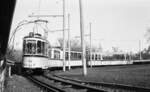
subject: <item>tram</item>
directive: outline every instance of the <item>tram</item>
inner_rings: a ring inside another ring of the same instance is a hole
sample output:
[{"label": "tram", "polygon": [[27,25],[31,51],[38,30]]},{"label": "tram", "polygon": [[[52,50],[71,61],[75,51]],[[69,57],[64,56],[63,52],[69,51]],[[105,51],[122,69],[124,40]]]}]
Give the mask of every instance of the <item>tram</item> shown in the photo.
[{"label": "tram", "polygon": [[28,70],[34,70],[34,71],[38,70],[42,71],[41,70],[49,68],[48,67],[48,62],[47,64],[48,58],[48,50],[47,50],[49,45],[48,41],[43,37],[42,38],[41,34],[30,32],[29,35],[24,37],[23,40],[23,61],[22,66],[23,64],[23,70],[27,71]]},{"label": "tram", "polygon": [[[23,71],[29,71],[33,72],[40,71],[40,72],[47,69],[58,68],[62,68],[63,66],[63,50],[59,47],[51,47],[50,44],[47,39],[42,36],[41,35],[41,34],[30,32],[29,35],[24,37],[23,40],[23,61],[22,63]],[[103,53],[91,53],[91,56],[90,55],[88,52],[86,56],[87,64],[87,66],[93,66],[110,65],[123,65],[131,63],[126,60],[113,60],[106,61],[108,60],[102,60],[106,58],[104,57],[103,59],[102,54]],[[83,53],[76,51],[71,51],[70,54],[70,63],[68,60],[68,52],[66,49],[66,57],[65,55],[66,62],[65,66],[67,67],[71,66],[72,67],[78,67],[82,66],[82,62],[81,57],[82,59],[81,54]],[[90,58],[90,56],[91,57],[91,61]]]}]

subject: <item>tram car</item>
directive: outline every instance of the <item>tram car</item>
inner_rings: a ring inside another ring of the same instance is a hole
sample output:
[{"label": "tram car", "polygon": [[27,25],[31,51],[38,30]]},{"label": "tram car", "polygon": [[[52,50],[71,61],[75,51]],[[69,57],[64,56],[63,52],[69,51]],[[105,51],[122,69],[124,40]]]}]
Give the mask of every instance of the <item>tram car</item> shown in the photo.
[{"label": "tram car", "polygon": [[[124,53],[106,53],[108,54],[104,53],[96,52],[92,52],[90,57],[90,55],[88,53],[87,58],[89,62],[87,62],[88,66],[99,66],[114,65],[122,65],[133,64],[133,61],[129,59],[129,56],[128,59]],[[91,56],[91,61],[90,59]]]},{"label": "tram car", "polygon": [[22,64],[23,70],[27,71],[30,70],[34,71],[39,70],[41,71],[43,69],[47,69],[48,67],[48,62],[47,64],[48,58],[48,50],[47,50],[49,45],[48,41],[43,37],[39,34],[38,33],[34,34],[33,32],[30,32],[29,35],[24,37],[23,40],[23,60]]},{"label": "tram car", "polygon": [[[50,69],[55,68],[62,68],[63,66],[63,50],[62,50],[59,48],[53,47],[55,48],[49,48],[49,58],[48,62],[49,68],[52,68]],[[75,67],[82,66],[81,56],[81,52],[73,51],[70,52],[70,63],[68,61],[68,52],[67,50],[65,55],[67,56],[65,56],[66,64],[65,66],[68,67],[69,65],[70,64],[70,66]]]}]

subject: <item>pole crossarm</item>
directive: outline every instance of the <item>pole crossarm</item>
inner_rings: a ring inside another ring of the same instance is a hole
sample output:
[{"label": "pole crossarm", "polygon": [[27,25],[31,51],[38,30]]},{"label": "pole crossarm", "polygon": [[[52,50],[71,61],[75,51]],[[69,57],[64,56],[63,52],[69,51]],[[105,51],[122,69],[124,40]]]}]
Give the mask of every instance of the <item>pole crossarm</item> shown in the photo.
[{"label": "pole crossarm", "polygon": [[64,17],[64,15],[29,15],[29,17]]},{"label": "pole crossarm", "polygon": [[[86,37],[90,36],[90,34],[85,34],[84,37]],[[75,38],[81,38],[81,36],[75,36]]]},{"label": "pole crossarm", "polygon": [[63,29],[65,30],[61,29],[63,30],[59,29],[61,30],[51,30],[48,32],[56,32],[68,30],[69,29]]}]

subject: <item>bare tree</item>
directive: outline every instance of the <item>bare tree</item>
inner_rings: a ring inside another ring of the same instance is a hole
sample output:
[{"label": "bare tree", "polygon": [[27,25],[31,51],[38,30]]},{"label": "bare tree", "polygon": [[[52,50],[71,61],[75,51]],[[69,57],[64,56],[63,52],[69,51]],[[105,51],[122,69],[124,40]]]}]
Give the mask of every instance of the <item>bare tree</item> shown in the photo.
[{"label": "bare tree", "polygon": [[6,57],[11,60],[18,62],[21,62],[22,58],[22,50],[17,49],[19,50],[13,49],[10,47],[7,49]]},{"label": "bare tree", "polygon": [[117,47],[112,47],[113,52],[118,52],[119,50],[119,48]]},{"label": "bare tree", "polygon": [[149,28],[146,32],[145,36],[147,40],[148,44],[150,41],[150,30]]},{"label": "bare tree", "polygon": [[[74,51],[81,51],[81,46],[80,41],[73,39],[69,42],[71,42],[71,50]],[[63,46],[63,40],[64,39],[60,38],[59,37],[58,41],[61,49]],[[68,39],[66,42],[66,47],[68,47]]]}]

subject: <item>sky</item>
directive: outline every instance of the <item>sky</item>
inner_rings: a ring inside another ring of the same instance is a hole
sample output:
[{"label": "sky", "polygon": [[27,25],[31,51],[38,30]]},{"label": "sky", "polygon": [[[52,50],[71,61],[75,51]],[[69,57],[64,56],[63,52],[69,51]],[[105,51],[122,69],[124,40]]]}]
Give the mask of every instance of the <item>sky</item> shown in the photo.
[{"label": "sky", "polygon": [[[147,44],[145,35],[147,30],[150,28],[150,0],[83,0],[83,8],[84,24],[85,34],[89,34],[89,25],[90,21],[92,24],[91,28],[92,30],[92,46],[98,48],[100,44],[104,51],[111,50],[113,46],[114,47],[118,47],[121,51],[122,50],[126,52],[131,52],[129,51],[135,52],[139,51],[139,41],[141,41],[141,48],[143,49],[147,47],[149,45]],[[28,20],[28,21],[36,19],[37,18],[32,18],[28,16],[32,14],[51,15],[61,15],[62,13],[62,1],[64,0],[18,0],[16,6],[11,29],[12,33],[18,24],[18,23],[24,20]],[[74,37],[80,35],[80,25],[79,8],[79,4],[78,0],[65,0],[66,8],[66,14],[65,12],[66,18],[65,22],[66,24],[66,30],[68,27],[68,14],[70,14],[70,24],[71,38],[80,40],[80,39]],[[21,30],[16,33],[15,40],[15,47],[18,48],[22,48],[22,38],[28,34],[28,32],[32,31],[34,26],[33,24],[30,25],[26,25],[21,27],[20,29]],[[48,25],[47,25],[49,30],[57,30],[62,29],[62,18],[59,18],[46,17],[40,19],[48,20]],[[53,44],[58,45],[58,43],[57,39],[63,36],[62,32],[57,32],[53,33],[49,32],[48,36],[48,40]],[[85,37],[86,42],[89,43],[89,37]],[[43,34],[44,31],[39,31]],[[66,35],[66,40],[67,38],[67,33]],[[45,24],[42,25],[45,26]]]}]

